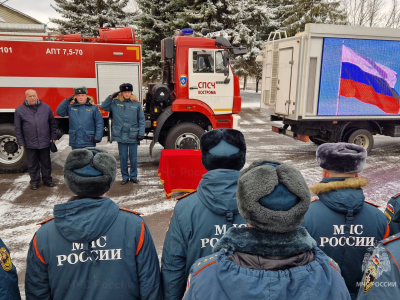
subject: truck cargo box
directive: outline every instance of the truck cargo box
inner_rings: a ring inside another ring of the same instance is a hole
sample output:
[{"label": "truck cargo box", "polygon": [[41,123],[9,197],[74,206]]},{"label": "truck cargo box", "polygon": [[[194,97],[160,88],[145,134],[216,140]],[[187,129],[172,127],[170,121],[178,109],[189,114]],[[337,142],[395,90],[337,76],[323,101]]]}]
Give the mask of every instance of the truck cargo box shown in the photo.
[{"label": "truck cargo box", "polygon": [[264,48],[260,55],[263,66],[261,108],[271,108],[275,110],[275,115],[286,119],[297,120],[354,120],[378,119],[383,120],[400,119],[399,104],[400,82],[397,78],[400,71],[400,29],[395,29],[317,24],[307,24],[304,32],[293,37],[268,41],[264,44]]}]

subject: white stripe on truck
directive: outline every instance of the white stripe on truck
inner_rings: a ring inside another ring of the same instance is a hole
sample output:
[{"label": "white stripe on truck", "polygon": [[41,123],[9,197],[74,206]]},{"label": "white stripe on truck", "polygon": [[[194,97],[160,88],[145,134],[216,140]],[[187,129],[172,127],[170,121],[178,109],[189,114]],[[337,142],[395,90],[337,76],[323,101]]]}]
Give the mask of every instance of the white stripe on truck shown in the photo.
[{"label": "white stripe on truck", "polygon": [[88,88],[97,88],[97,78],[68,78],[46,77],[6,77],[0,76],[0,87],[21,87],[44,88],[69,88],[79,86],[84,86]]}]

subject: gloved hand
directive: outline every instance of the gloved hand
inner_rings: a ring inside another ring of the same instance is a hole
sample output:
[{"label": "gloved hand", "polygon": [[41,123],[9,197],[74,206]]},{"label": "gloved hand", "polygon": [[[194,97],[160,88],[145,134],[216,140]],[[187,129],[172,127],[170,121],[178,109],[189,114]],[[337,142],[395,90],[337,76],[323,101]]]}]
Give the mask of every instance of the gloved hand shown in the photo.
[{"label": "gloved hand", "polygon": [[142,136],[138,135],[137,139],[139,140],[137,141],[140,141],[144,139],[144,136]]},{"label": "gloved hand", "polygon": [[116,98],[120,92],[119,91],[114,93],[111,95],[112,100],[113,99]]},{"label": "gloved hand", "polygon": [[72,100],[75,96],[75,94],[72,95],[66,99],[67,101],[71,102]]},{"label": "gloved hand", "polygon": [[101,141],[102,140],[98,140],[94,139],[95,144],[96,143],[100,143]]}]

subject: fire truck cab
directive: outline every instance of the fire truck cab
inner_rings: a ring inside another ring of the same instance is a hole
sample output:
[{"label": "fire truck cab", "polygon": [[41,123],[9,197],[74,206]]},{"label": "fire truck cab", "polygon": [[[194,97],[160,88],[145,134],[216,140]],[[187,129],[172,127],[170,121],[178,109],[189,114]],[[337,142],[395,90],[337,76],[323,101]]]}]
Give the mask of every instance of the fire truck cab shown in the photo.
[{"label": "fire truck cab", "polygon": [[163,64],[163,84],[152,83],[148,85],[148,92],[146,96],[144,110],[147,121],[146,132],[154,132],[150,151],[157,141],[167,149],[195,149],[200,147],[200,137],[207,130],[222,128],[239,128],[241,101],[239,81],[238,76],[234,76],[229,64],[229,49],[235,56],[245,54],[247,49],[234,47],[223,37],[212,38],[185,36],[185,31],[179,36],[162,40],[161,49]]},{"label": "fire truck cab", "polygon": [[[149,83],[147,94],[142,98],[142,50],[140,40],[136,40],[134,29],[129,27],[121,28],[100,28],[99,37],[93,38],[82,37],[78,34],[64,35],[0,34],[0,171],[21,171],[27,168],[24,148],[19,146],[15,137],[13,122],[16,107],[22,104],[26,89],[35,89],[41,101],[50,105],[57,120],[59,138],[70,130],[68,118],[62,118],[56,115],[56,109],[60,102],[71,95],[75,86],[87,86],[88,95],[92,96],[98,106],[111,94],[116,91],[121,83],[130,82],[134,88],[133,92],[142,104],[146,120],[146,139],[151,140],[150,154],[157,141],[166,149],[194,149],[200,147],[199,140],[204,131],[219,128],[239,128],[241,100],[238,76],[233,75],[229,62],[229,50],[235,55],[242,55],[246,53],[246,49],[231,46],[227,40],[221,37],[214,39],[203,37],[194,37],[186,32],[179,36],[162,40],[163,83]],[[111,143],[112,114],[101,110],[105,126],[104,134]]]}]

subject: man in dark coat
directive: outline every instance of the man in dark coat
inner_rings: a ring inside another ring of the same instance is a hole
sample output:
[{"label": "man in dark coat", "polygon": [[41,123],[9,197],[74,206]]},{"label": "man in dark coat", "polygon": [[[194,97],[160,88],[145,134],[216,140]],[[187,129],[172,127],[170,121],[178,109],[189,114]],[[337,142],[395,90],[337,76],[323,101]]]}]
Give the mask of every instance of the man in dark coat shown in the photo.
[{"label": "man in dark coat", "polygon": [[317,247],[316,242],[301,225],[310,203],[310,193],[304,179],[298,170],[281,162],[267,159],[259,159],[242,172],[239,179],[237,193],[238,208],[240,213],[249,226],[241,228],[231,227],[227,232],[214,246],[212,255],[206,256],[195,262],[190,272],[185,300],[197,299],[218,300],[256,299],[285,300],[349,300],[350,296],[336,263]]},{"label": "man in dark coat", "polygon": [[362,187],[368,184],[367,179],[356,177],[358,173],[362,171],[366,161],[367,153],[363,147],[354,144],[344,143],[327,143],[319,146],[316,155],[318,164],[324,171],[324,177],[321,183],[315,185],[310,188],[320,199],[312,202],[310,208],[305,216],[303,225],[317,242],[319,247],[329,256],[333,258],[339,265],[352,299],[356,299],[364,268],[376,244],[389,234],[389,228],[384,214],[372,203],[366,202]]},{"label": "man in dark coat", "polygon": [[97,106],[95,105],[93,97],[87,95],[87,87],[78,87],[73,89],[75,94],[63,100],[57,108],[56,112],[59,116],[64,117],[69,116],[69,144],[72,148],[72,150],[88,147],[95,147],[96,143],[101,142],[103,135],[104,125],[103,118]]},{"label": "man in dark coat", "polygon": [[174,300],[182,299],[186,286],[186,282],[192,264],[199,258],[212,253],[212,248],[215,244],[230,227],[246,227],[246,223],[238,212],[236,197],[237,182],[242,168],[245,164],[246,146],[243,134],[239,131],[231,129],[218,129],[203,134],[200,141],[203,165],[208,171],[200,182],[197,191],[181,198],[176,204],[166,236],[163,249],[162,260],[162,275],[164,294],[165,299]]},{"label": "man in dark coat", "polygon": [[0,266],[1,264],[0,273],[0,300],[21,300],[18,284],[18,280],[17,271],[15,266],[12,262],[9,250],[8,249],[0,238]]},{"label": "man in dark coat", "polygon": [[28,171],[31,179],[30,182],[32,191],[38,189],[40,181],[40,172],[42,175],[42,179],[45,185],[49,187],[53,187],[51,172],[50,143],[54,143],[57,138],[57,127],[53,113],[50,106],[38,99],[36,91],[27,89],[25,102],[15,109],[14,119],[15,133],[19,146],[24,147],[27,154]]},{"label": "man in dark coat", "polygon": [[52,299],[75,300],[79,299],[116,300],[137,299],[162,300],[162,292],[158,257],[150,231],[139,213],[120,208],[111,200],[103,195],[112,187],[115,180],[117,164],[115,158],[102,149],[96,148],[85,148],[71,151],[66,160],[64,168],[65,185],[76,195],[67,202],[54,206],[54,218],[41,223],[42,225],[34,236],[28,252],[25,282],[26,300],[48,300]]},{"label": "man in dark coat", "polygon": [[[134,183],[138,183],[137,174],[137,150],[139,142],[144,139],[145,129],[145,119],[143,111],[136,95],[132,95],[133,89],[132,84],[126,83],[120,85],[120,92],[116,92],[105,99],[101,106],[103,110],[112,112],[113,116],[112,139],[118,142],[118,145],[122,178],[121,184],[124,185],[130,181]],[[129,174],[128,171],[128,152],[131,165]]]}]

